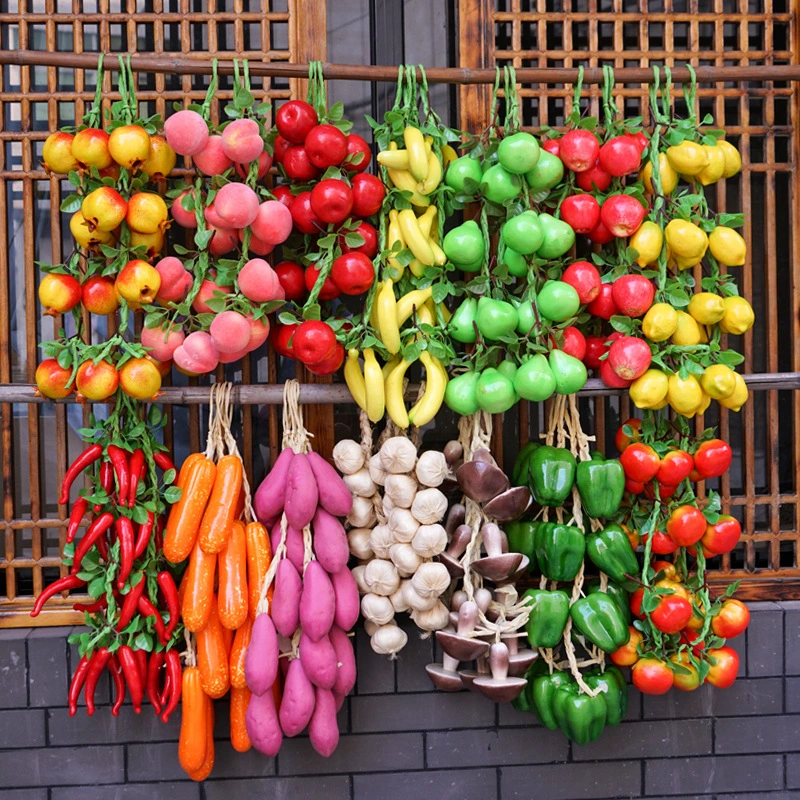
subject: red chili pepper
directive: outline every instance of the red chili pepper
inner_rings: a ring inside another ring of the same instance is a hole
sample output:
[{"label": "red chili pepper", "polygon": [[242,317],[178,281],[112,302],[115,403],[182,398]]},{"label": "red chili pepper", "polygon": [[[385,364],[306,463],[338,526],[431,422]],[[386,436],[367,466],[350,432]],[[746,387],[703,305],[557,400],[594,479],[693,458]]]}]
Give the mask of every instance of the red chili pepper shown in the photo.
[{"label": "red chili pepper", "polygon": [[158,637],[162,644],[166,645],[169,641],[169,637],[166,634],[166,629],[162,617],[156,608],[147,597],[141,596],[138,601],[138,611],[145,617],[153,616]]},{"label": "red chili pepper", "polygon": [[99,444],[94,444],[89,447],[75,459],[68,469],[62,482],[61,489],[61,494],[58,502],[62,505],[68,504],[70,490],[73,483],[80,473],[87,467],[99,459],[102,454],[103,447]]},{"label": "red chili pepper", "polygon": [[94,652],[86,679],[85,688],[85,698],[88,716],[93,715],[95,710],[94,701],[94,694],[97,683],[102,673],[105,669],[107,665],[111,655],[105,646]]},{"label": "red chili pepper", "polygon": [[127,646],[121,646],[118,651],[118,658],[129,690],[130,690],[132,703],[135,713],[141,713],[141,704],[143,696],[143,685],[136,658],[133,651]]},{"label": "red chili pepper", "polygon": [[159,700],[162,706],[162,707],[166,707],[167,701],[170,695],[171,683],[170,675],[166,670],[165,675],[164,683],[159,696]]},{"label": "red chili pepper", "polygon": [[165,473],[171,470],[175,470],[177,472],[175,465],[171,458],[165,453],[161,452],[157,452],[152,455],[156,465]]},{"label": "red chili pepper", "polygon": [[147,695],[150,702],[154,707],[157,717],[161,712],[162,706],[159,697],[159,681],[161,669],[165,662],[165,655],[163,651],[152,652],[149,660],[147,676]]},{"label": "red chili pepper", "polygon": [[146,579],[143,575],[138,583],[130,589],[128,593],[124,596],[119,620],[116,627],[116,632],[121,632],[130,622],[138,607],[138,601],[141,596],[146,584]]},{"label": "red chili pepper", "polygon": [[115,655],[112,655],[109,661],[108,667],[115,685],[116,695],[114,703],[111,710],[113,716],[118,716],[126,695],[126,685],[125,678],[118,659]]},{"label": "red chili pepper", "polygon": [[182,684],[182,670],[179,656],[176,649],[166,651],[166,659],[167,679],[169,683],[170,691],[170,696],[161,716],[162,722],[166,723],[171,715],[177,707],[180,701]]},{"label": "red chili pepper", "polygon": [[[112,496],[113,480],[113,467],[110,461],[106,460],[101,465],[99,473],[99,485],[104,490],[110,502]],[[94,506],[94,512],[99,513],[102,508],[102,504],[95,503]]]},{"label": "red chili pepper", "polygon": [[69,708],[69,716],[72,717],[76,715],[79,696],[84,684],[90,665],[90,659],[84,655],[80,660],[70,683],[68,698]]},{"label": "red chili pepper", "polygon": [[129,508],[133,508],[135,504],[137,491],[139,482],[143,479],[146,471],[146,466],[144,452],[137,448],[131,456],[129,464],[129,487],[127,497],[127,504]]},{"label": "red chili pepper", "polygon": [[146,683],[147,673],[148,653],[144,650],[134,650],[134,656],[141,682],[143,693]]},{"label": "red chili pepper", "polygon": [[166,524],[166,520],[164,515],[159,515],[156,525],[155,540],[156,552],[161,553],[163,549],[163,535]]},{"label": "red chili pepper", "polygon": [[74,539],[88,507],[88,502],[84,497],[80,497],[75,502],[71,512],[67,529],[66,542],[71,543]]},{"label": "red chili pepper", "polygon": [[147,519],[139,528],[134,549],[134,559],[138,559],[144,553],[147,548],[152,532],[154,526],[155,516],[153,512],[148,512]]},{"label": "red chili pepper", "polygon": [[89,613],[95,613],[107,607],[107,598],[104,596],[99,599],[91,603],[79,603],[73,604],[73,610]]},{"label": "red chili pepper", "polygon": [[96,543],[98,550],[103,561],[108,562],[109,558],[109,554],[108,531],[99,537]]},{"label": "red chili pepper", "polygon": [[104,512],[101,516],[95,519],[81,540],[74,554],[71,572],[74,575],[79,572],[82,560],[94,544],[96,544],[102,535],[110,528],[114,521],[114,515],[110,512]]},{"label": "red chili pepper", "polygon": [[113,445],[108,445],[108,455],[113,467],[117,483],[117,497],[119,505],[125,505],[128,494],[130,481],[128,457],[125,451],[118,447]]},{"label": "red chili pepper", "polygon": [[158,584],[164,596],[169,614],[169,621],[166,627],[165,637],[168,641],[177,625],[180,614],[180,603],[176,586],[172,575],[167,571],[163,571],[158,574],[157,579]]},{"label": "red chili pepper", "polygon": [[86,584],[86,582],[76,576],[71,574],[63,577],[46,587],[38,597],[30,614],[33,617],[38,616],[47,600],[60,592],[77,588]]},{"label": "red chili pepper", "polygon": [[116,523],[116,529],[117,535],[120,545],[120,571],[117,580],[117,587],[121,590],[124,586],[129,576],[133,566],[134,556],[134,533],[132,519],[125,517],[119,517]]}]

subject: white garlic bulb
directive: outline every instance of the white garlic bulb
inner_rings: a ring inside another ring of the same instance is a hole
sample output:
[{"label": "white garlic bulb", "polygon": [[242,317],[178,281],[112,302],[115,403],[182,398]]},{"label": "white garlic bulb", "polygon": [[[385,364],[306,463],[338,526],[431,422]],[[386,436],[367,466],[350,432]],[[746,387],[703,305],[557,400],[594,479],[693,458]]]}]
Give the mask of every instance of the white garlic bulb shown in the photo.
[{"label": "white garlic bulb", "polygon": [[388,559],[391,546],[395,544],[396,541],[390,529],[385,525],[377,525],[372,531],[370,537],[370,546],[376,556],[383,559]]},{"label": "white garlic bulb", "polygon": [[410,544],[404,543],[398,543],[391,546],[389,553],[390,558],[397,568],[401,577],[409,577],[414,574],[418,568],[422,563],[422,559],[414,550]]},{"label": "white garlic bulb", "polygon": [[364,451],[360,445],[353,440],[347,439],[337,443],[333,450],[333,458],[336,468],[344,475],[350,475],[355,473],[362,469],[365,463],[365,456]]},{"label": "white garlic bulb", "polygon": [[361,610],[364,617],[378,626],[388,624],[394,617],[394,609],[391,602],[388,597],[379,595],[372,593],[368,593],[361,599]]},{"label": "white garlic bulb", "polygon": [[439,489],[433,488],[429,488],[418,491],[412,503],[411,507],[412,515],[422,524],[432,524],[438,522],[443,519],[447,511],[448,505],[446,497]]},{"label": "white garlic bulb", "polygon": [[384,494],[381,507],[382,507],[383,515],[386,517],[397,507],[390,497]]},{"label": "white garlic bulb", "polygon": [[374,553],[370,545],[370,538],[372,530],[368,528],[354,528],[347,533],[350,552],[360,560],[366,560],[373,557]]},{"label": "white garlic bulb", "polygon": [[[395,505],[404,508],[411,508],[417,495],[418,484],[415,478],[409,475],[403,474],[388,474],[384,485],[385,495],[389,497]],[[438,521],[439,518],[430,521]],[[447,506],[445,501],[445,512]],[[429,491],[439,491],[434,489]]]},{"label": "white garlic bulb", "polygon": [[440,524],[436,524],[420,526],[416,532],[410,546],[423,558],[431,558],[443,552],[446,548],[448,543],[446,529]]},{"label": "white garlic bulb", "polygon": [[417,448],[407,437],[397,436],[386,440],[379,451],[382,466],[385,471],[392,474],[409,473],[413,471],[417,458]]},{"label": "white garlic bulb", "polygon": [[366,631],[367,635],[372,636],[378,628],[379,626],[373,622],[368,619],[364,621],[364,630]]},{"label": "white garlic bulb", "polygon": [[415,590],[411,579],[402,582],[401,586],[402,598],[403,601],[409,609],[419,611],[428,610],[434,606],[438,600],[438,596],[426,597],[421,597]]},{"label": "white garlic bulb", "polygon": [[388,514],[387,525],[392,532],[397,542],[411,542],[413,539],[419,527],[419,523],[408,508],[396,507]]},{"label": "white garlic bulb", "polygon": [[368,460],[367,465],[371,478],[376,485],[383,486],[387,474],[382,465],[380,457],[380,454],[375,454]]},{"label": "white garlic bulb", "polygon": [[415,474],[420,484],[427,487],[437,487],[441,485],[450,472],[444,453],[440,451],[431,450],[421,454],[416,465]]},{"label": "white garlic bulb", "polygon": [[360,594],[365,594],[370,591],[370,590],[366,583],[365,578],[366,565],[359,565],[350,570],[357,585]]},{"label": "white garlic bulb", "polygon": [[449,573],[445,565],[438,562],[424,562],[418,569],[411,580],[414,591],[420,596],[424,598],[437,598],[445,592],[449,586],[451,578]]},{"label": "white garlic bulb", "polygon": [[371,527],[376,521],[375,509],[371,499],[355,495],[351,509],[346,519],[352,527],[363,528]]},{"label": "white garlic bulb", "polygon": [[400,588],[392,594],[389,598],[396,613],[400,613],[409,610],[409,608],[403,596],[403,586],[409,582],[407,579],[401,582]]},{"label": "white garlic bulb", "polygon": [[446,627],[449,623],[449,612],[446,606],[442,602],[437,600],[435,604],[431,609],[420,611],[411,611],[411,617],[417,626],[423,630],[430,631],[440,630]]},{"label": "white garlic bulb", "polygon": [[343,478],[344,482],[354,495],[367,498],[373,496],[377,490],[367,468],[363,467],[361,469],[351,474],[346,474]]},{"label": "white garlic bulb", "polygon": [[364,582],[368,591],[384,596],[389,596],[396,591],[400,584],[400,576],[394,564],[390,561],[382,559],[374,559],[366,565],[364,576]]},{"label": "white garlic bulb", "polygon": [[381,626],[372,634],[370,642],[373,651],[382,655],[388,655],[393,658],[406,645],[408,638],[406,633],[396,625],[390,624]]}]

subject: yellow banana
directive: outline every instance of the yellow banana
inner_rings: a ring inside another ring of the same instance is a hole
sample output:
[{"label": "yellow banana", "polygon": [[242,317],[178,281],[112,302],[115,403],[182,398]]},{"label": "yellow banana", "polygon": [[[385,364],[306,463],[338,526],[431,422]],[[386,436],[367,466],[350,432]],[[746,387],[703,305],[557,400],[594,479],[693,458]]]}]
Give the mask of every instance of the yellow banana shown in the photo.
[{"label": "yellow banana", "polygon": [[448,378],[445,368],[438,359],[430,355],[426,350],[420,354],[420,359],[426,369],[426,388],[422,397],[408,412],[409,421],[416,426],[420,427],[431,421],[440,409],[444,399]]},{"label": "yellow banana", "polygon": [[365,348],[363,352],[364,360],[364,375],[366,391],[366,410],[369,420],[375,424],[383,418],[385,410],[385,398],[383,374],[372,348]]},{"label": "yellow banana", "polygon": [[377,158],[378,163],[388,168],[400,170],[409,170],[409,158],[408,151],[397,149],[396,143],[391,143],[389,150],[382,151],[378,153]]},{"label": "yellow banana", "polygon": [[401,360],[391,371],[386,378],[385,385],[385,396],[386,410],[389,416],[396,425],[402,429],[409,428],[409,418],[404,399],[403,388],[404,377],[407,370],[413,362]]},{"label": "yellow banana", "polygon": [[447,324],[451,320],[452,314],[443,301],[439,305],[443,320]]},{"label": "yellow banana", "polygon": [[413,126],[407,126],[404,130],[403,137],[406,149],[408,151],[409,165],[410,172],[417,181],[425,181],[428,175],[428,161],[427,152],[423,135],[419,129]]},{"label": "yellow banana", "polygon": [[366,386],[364,377],[359,362],[359,353],[357,349],[350,349],[343,369],[345,381],[356,403],[361,409],[366,411]]},{"label": "yellow banana", "polygon": [[415,258],[409,264],[409,269],[415,277],[423,277],[424,271],[426,267],[419,260]]},{"label": "yellow banana", "polygon": [[442,154],[445,165],[447,165],[454,161],[459,157],[456,151],[451,145],[445,144],[442,148]]},{"label": "yellow banana", "polygon": [[395,355],[390,358],[383,366],[382,371],[384,382],[394,368],[399,364],[402,359],[401,355]]},{"label": "yellow banana", "polygon": [[432,229],[437,216],[437,206],[431,205],[417,218],[417,222],[420,229],[424,236],[430,238]]},{"label": "yellow banana", "polygon": [[418,184],[418,191],[423,195],[429,195],[438,187],[441,181],[443,172],[442,164],[435,152],[431,152],[428,158],[428,173],[426,179]]},{"label": "yellow banana", "polygon": [[438,226],[436,223],[437,210],[436,206],[430,205],[422,215],[417,218],[417,222],[421,232],[428,238],[428,242],[434,254],[434,264],[438,266],[442,266],[447,262],[447,257],[441,247],[437,244],[438,232]]},{"label": "yellow banana", "polygon": [[447,261],[447,257],[443,250],[436,242],[429,238],[428,241],[434,255],[434,264],[437,266],[444,266]]},{"label": "yellow banana", "polygon": [[[391,248],[396,242],[400,242],[401,250],[406,247],[398,221],[398,212],[395,208],[389,211],[389,223],[387,233],[387,245]],[[395,256],[388,257],[388,263],[396,272],[396,276],[395,281],[400,280],[404,272],[404,266],[399,262]]]},{"label": "yellow banana", "polygon": [[427,324],[433,326],[435,325],[435,310],[434,310],[432,298],[428,298],[422,306],[417,311],[417,321],[422,324]]},{"label": "yellow banana", "polygon": [[403,238],[416,259],[426,266],[433,265],[435,260],[433,250],[427,237],[422,232],[416,217],[411,209],[404,209],[399,212],[398,221]]},{"label": "yellow banana", "polygon": [[411,316],[415,307],[418,312],[425,302],[432,294],[432,287],[428,287],[424,289],[412,290],[402,297],[397,302],[397,317],[398,327],[401,327]]},{"label": "yellow banana", "polygon": [[391,279],[387,279],[383,283],[375,301],[382,342],[391,355],[398,353],[400,349],[400,336],[397,321],[396,299],[394,294],[393,283]]},{"label": "yellow banana", "polygon": [[427,207],[430,203],[430,199],[419,193],[417,189],[417,182],[413,175],[407,170],[400,170],[387,167],[387,171],[393,185],[402,191],[407,191],[412,194],[408,199],[414,205],[418,207]]}]

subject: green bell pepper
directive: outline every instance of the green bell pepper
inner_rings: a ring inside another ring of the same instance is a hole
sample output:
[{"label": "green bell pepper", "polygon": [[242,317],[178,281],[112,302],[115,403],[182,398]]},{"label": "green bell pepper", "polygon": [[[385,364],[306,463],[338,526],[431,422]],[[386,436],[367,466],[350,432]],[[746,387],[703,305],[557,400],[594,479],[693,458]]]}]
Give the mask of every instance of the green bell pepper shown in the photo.
[{"label": "green bell pepper", "polygon": [[612,653],[628,642],[630,638],[630,632],[624,616],[614,600],[598,591],[580,599],[572,605],[570,612],[574,627],[591,642],[605,652]]},{"label": "green bell pepper", "polygon": [[[613,581],[608,581],[606,591],[607,595],[614,600],[621,611],[628,625],[631,623],[630,598],[629,593],[621,586]],[[595,579],[584,585],[584,590],[586,594],[601,592],[599,580]]]},{"label": "green bell pepper", "polygon": [[535,708],[533,698],[533,688],[535,680],[539,677],[549,673],[549,668],[545,662],[541,659],[537,659],[526,672],[524,676],[527,682],[525,687],[518,697],[511,702],[512,706],[517,710],[522,712],[535,713]]},{"label": "green bell pepper", "polygon": [[527,589],[523,595],[523,602],[530,597],[529,605],[531,609],[526,628],[527,637],[531,647],[538,648],[554,648],[561,639],[569,617],[570,597],[565,591],[559,590],[551,591],[539,589]]},{"label": "green bell pepper", "polygon": [[578,462],[576,472],[576,481],[581,500],[582,510],[592,518],[611,518],[618,512],[623,496],[625,484],[625,474],[621,463],[615,459],[605,460],[601,453],[593,452],[591,461]]},{"label": "green bell pepper", "polygon": [[640,569],[636,555],[632,548],[627,535],[621,526],[615,523],[609,523],[604,529],[586,535],[586,550],[592,562],[603,572],[613,579],[629,588],[636,588],[627,576],[636,576]]},{"label": "green bell pepper", "polygon": [[535,552],[540,571],[549,579],[555,581],[573,581],[583,563],[585,552],[585,538],[583,533],[579,528],[558,523],[551,523],[539,523],[535,533]]},{"label": "green bell pepper", "polygon": [[584,745],[596,740],[602,733],[606,725],[607,713],[607,707],[603,696],[599,694],[594,697],[580,692],[577,683],[558,687],[553,700],[553,713],[564,735],[575,744]]},{"label": "green bell pepper", "polygon": [[535,714],[541,723],[550,730],[556,730],[560,727],[554,715],[553,706],[553,701],[557,690],[562,686],[574,684],[574,678],[567,672],[555,672],[536,678],[533,682],[532,697]]},{"label": "green bell pepper", "polygon": [[525,486],[529,484],[529,464],[531,456],[541,445],[537,442],[529,442],[522,448],[517,456],[513,467],[511,483],[515,486]]},{"label": "green bell pepper", "polygon": [[575,458],[569,450],[541,444],[532,454],[529,461],[530,488],[537,503],[543,506],[560,507],[570,494],[575,480],[576,466]]},{"label": "green bell pepper", "polygon": [[606,725],[613,726],[618,724],[626,717],[628,704],[628,691],[625,679],[621,671],[618,667],[612,665],[606,667],[605,672],[601,673],[599,669],[594,668],[584,673],[584,680],[591,689],[599,689],[604,690],[601,694],[606,703],[607,709]]},{"label": "green bell pepper", "polygon": [[506,523],[503,528],[507,536],[510,552],[514,552],[521,553],[529,558],[529,562],[528,571],[532,573],[536,570],[535,543],[535,531],[539,524],[538,522],[528,521],[516,521],[514,522]]}]

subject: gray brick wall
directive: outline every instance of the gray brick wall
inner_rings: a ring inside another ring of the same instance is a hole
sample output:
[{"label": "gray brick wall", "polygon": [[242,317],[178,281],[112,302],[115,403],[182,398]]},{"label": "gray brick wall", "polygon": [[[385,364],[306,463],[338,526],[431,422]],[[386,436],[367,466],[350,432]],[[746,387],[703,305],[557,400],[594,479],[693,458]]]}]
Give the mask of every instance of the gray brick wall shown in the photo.
[{"label": "gray brick wall", "polygon": [[364,635],[357,640],[359,683],[340,714],[342,735],[338,749],[329,760],[316,755],[305,737],[286,741],[276,761],[254,752],[235,754],[228,742],[227,706],[218,703],[216,763],[212,778],[200,787],[187,780],[177,762],[178,717],[163,726],[147,707],[137,716],[127,703],[116,720],[108,713],[109,686],[100,684],[100,706],[94,717],[68,717],[66,706],[67,685],[78,658],[65,641],[70,629],[0,630],[0,800],[250,800],[254,797],[285,800],[500,800],[597,800],[698,798],[704,800],[800,800],[800,604],[796,603],[753,603],[751,629],[734,644],[742,657],[743,674],[730,690],[701,689],[693,693],[672,692],[662,697],[644,697],[632,690],[629,718],[590,746],[577,747],[508,706],[497,707],[471,694],[434,693],[422,669],[433,657],[433,644],[413,636],[395,664],[373,654]]}]

